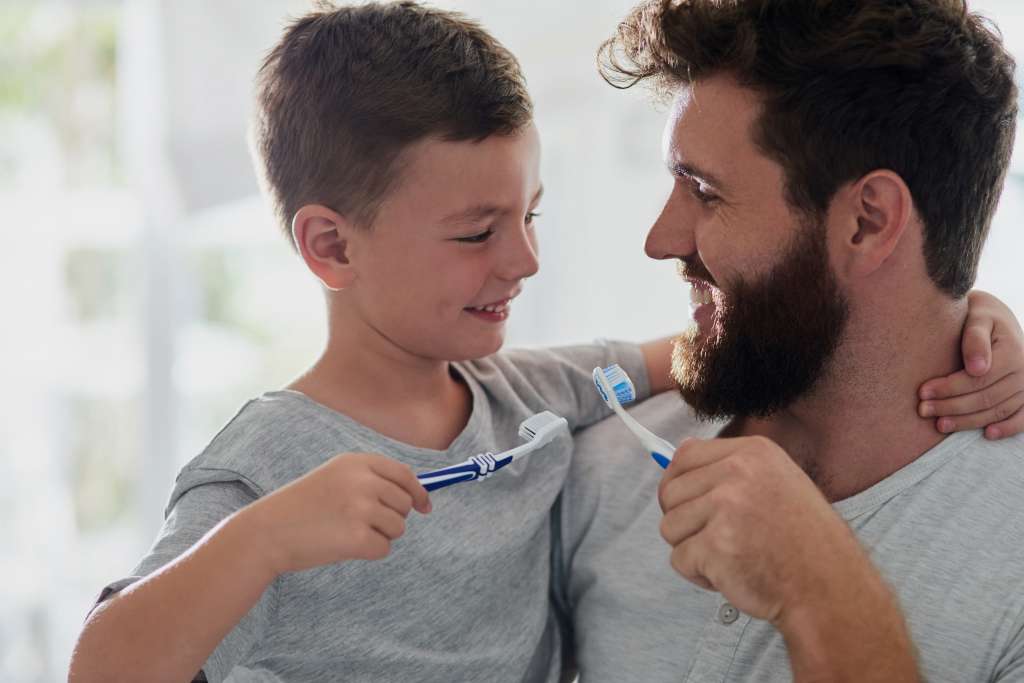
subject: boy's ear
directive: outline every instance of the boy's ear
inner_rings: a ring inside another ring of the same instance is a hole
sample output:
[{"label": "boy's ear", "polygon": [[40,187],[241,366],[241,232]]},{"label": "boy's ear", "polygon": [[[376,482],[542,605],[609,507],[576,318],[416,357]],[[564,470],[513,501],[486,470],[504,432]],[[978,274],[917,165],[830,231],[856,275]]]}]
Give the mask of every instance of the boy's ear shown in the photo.
[{"label": "boy's ear", "polygon": [[310,271],[331,291],[338,291],[350,286],[355,279],[355,272],[352,262],[352,234],[353,228],[345,218],[330,208],[320,205],[305,205],[296,212],[292,221],[292,236],[298,250]]},{"label": "boy's ear", "polygon": [[878,270],[894,252],[909,225],[913,211],[913,199],[908,187],[899,175],[889,170],[874,170],[843,189],[836,195],[840,202],[833,207],[838,210],[838,229],[833,234],[833,252],[835,268],[843,275],[852,279],[863,278]]}]

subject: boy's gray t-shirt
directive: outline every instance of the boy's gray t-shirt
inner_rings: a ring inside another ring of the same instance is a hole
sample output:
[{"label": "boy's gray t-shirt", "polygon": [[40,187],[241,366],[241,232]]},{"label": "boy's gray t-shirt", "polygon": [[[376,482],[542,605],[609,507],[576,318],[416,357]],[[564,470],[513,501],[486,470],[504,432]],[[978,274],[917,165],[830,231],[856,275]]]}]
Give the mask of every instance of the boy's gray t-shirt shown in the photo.
[{"label": "boy's gray t-shirt", "polygon": [[[392,545],[391,555],[380,561],[352,561],[279,576],[212,654],[202,669],[209,681],[558,681],[560,674],[561,639],[549,603],[551,509],[568,472],[573,440],[567,431],[550,444],[488,478],[434,491],[431,515],[409,514],[405,534]],[[646,370],[638,345],[605,343],[553,349],[508,351],[477,361],[453,364],[473,394],[470,421],[446,452],[419,448],[392,440],[294,391],[273,391],[247,403],[200,455],[183,468],[173,489],[164,525],[153,548],[129,576],[106,587],[100,601],[177,558],[225,517],[345,451],[377,452],[409,465],[416,473],[449,465],[486,451],[497,453],[521,444],[518,424],[533,414],[547,409],[567,419],[572,431],[609,414],[592,385],[591,369],[617,362],[632,376],[642,397],[648,393]]]},{"label": "boy's gray t-shirt", "polygon": [[[774,626],[731,609],[721,595],[698,588],[673,571],[669,561],[670,549],[658,533],[661,516],[656,490],[663,473],[615,417],[581,432],[562,498],[557,593],[571,615],[581,683],[633,681],[711,683],[730,681],[792,681],[784,640]],[[998,441],[986,441],[979,430],[953,434],[913,462],[868,489],[832,506],[848,523],[899,597],[926,681],[975,681],[1024,682],[1024,435]],[[641,403],[630,411],[644,425],[675,444],[687,436],[713,439],[723,424],[698,423],[676,394],[665,394]]]}]

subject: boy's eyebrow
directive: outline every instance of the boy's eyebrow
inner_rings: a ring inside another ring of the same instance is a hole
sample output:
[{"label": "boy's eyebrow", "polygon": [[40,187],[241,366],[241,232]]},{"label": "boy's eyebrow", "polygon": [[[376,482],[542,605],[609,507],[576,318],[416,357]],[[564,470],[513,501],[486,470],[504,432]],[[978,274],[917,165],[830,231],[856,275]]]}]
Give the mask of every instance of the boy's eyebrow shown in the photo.
[{"label": "boy's eyebrow", "polygon": [[721,190],[724,185],[717,177],[709,172],[705,171],[694,165],[680,162],[668,162],[668,169],[674,176],[682,178],[694,178],[705,181],[711,185]]},{"label": "boy's eyebrow", "polygon": [[[508,212],[507,208],[492,204],[480,204],[455,212],[444,217],[441,222],[448,224],[459,224],[479,222],[490,217]],[[543,195],[544,189],[542,185],[536,193],[530,203],[531,205],[535,205]]]}]

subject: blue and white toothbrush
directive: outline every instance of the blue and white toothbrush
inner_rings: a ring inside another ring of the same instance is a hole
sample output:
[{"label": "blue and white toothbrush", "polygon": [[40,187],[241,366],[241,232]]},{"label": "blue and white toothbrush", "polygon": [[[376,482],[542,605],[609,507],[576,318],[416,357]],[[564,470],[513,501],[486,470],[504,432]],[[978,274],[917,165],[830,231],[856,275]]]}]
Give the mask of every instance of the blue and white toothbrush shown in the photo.
[{"label": "blue and white toothbrush", "polygon": [[496,455],[489,452],[474,456],[460,464],[416,475],[426,490],[431,491],[454,484],[467,481],[482,480],[518,459],[535,451],[551,442],[563,427],[568,432],[568,424],[566,420],[549,411],[542,411],[521,422],[518,433],[527,443]]},{"label": "blue and white toothbrush", "polygon": [[607,405],[620,417],[648,451],[653,459],[663,468],[667,468],[676,449],[667,441],[659,437],[642,425],[622,408],[622,404],[628,404],[636,399],[635,387],[625,371],[617,363],[603,369],[597,366],[593,372],[593,379],[598,392]]}]

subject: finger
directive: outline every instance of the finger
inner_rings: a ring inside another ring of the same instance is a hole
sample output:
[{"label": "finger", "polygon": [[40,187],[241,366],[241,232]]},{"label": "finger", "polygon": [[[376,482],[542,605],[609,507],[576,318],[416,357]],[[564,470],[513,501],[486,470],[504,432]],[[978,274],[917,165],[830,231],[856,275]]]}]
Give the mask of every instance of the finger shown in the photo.
[{"label": "finger", "polygon": [[985,374],[991,366],[992,346],[992,341],[994,322],[990,315],[978,313],[969,313],[962,335],[961,344],[962,357],[965,369],[972,376],[979,377]]},{"label": "finger", "polygon": [[963,369],[945,376],[931,379],[922,384],[919,393],[919,399],[926,400],[944,399],[976,392],[988,386],[1004,376],[992,377],[987,374],[980,377],[972,376]]},{"label": "finger", "polygon": [[1022,432],[1024,432],[1024,407],[1006,420],[988,426],[985,430],[985,437],[992,440],[1010,437]]},{"label": "finger", "polygon": [[988,410],[968,415],[952,417],[948,416],[939,418],[936,422],[936,429],[943,433],[981,428],[991,424],[995,425],[1011,418],[1019,411],[1024,402],[1024,392],[1019,392],[1000,404]]},{"label": "finger", "polygon": [[721,460],[689,472],[684,476],[664,477],[658,492],[660,505],[663,512],[700,497],[725,480],[733,476],[733,470],[723,465],[730,460]]},{"label": "finger", "polygon": [[379,479],[378,498],[382,504],[399,513],[404,517],[407,516],[412,508],[413,502],[412,496],[406,490],[389,480]]},{"label": "finger", "polygon": [[706,494],[698,499],[674,508],[669,509],[663,516],[659,526],[659,530],[663,539],[671,546],[675,546],[692,536],[698,534],[707,524],[714,510],[714,506],[710,495]]},{"label": "finger", "polygon": [[358,545],[358,548],[352,557],[355,559],[378,560],[387,556],[390,552],[390,540],[382,534],[374,529],[370,529],[365,531],[365,536]]},{"label": "finger", "polygon": [[1024,391],[1024,372],[1007,375],[980,390],[946,399],[939,399],[921,402],[918,407],[919,413],[922,417],[934,417],[966,415],[987,410],[1002,403],[1018,392]]},{"label": "finger", "polygon": [[684,440],[676,450],[672,461],[666,471],[666,477],[674,477],[699,468],[724,458],[733,453],[746,442],[747,436],[738,438],[694,439]]},{"label": "finger", "polygon": [[423,514],[429,513],[431,509],[429,494],[409,467],[396,461],[385,458],[381,458],[373,461],[371,468],[375,473],[399,486],[411,496],[414,509]]},{"label": "finger", "polygon": [[707,556],[703,546],[701,537],[695,537],[673,548],[670,557],[670,563],[674,570],[689,581],[706,590],[714,591],[715,587],[709,579],[703,573],[702,568]]},{"label": "finger", "polygon": [[372,529],[380,533],[386,538],[390,540],[395,540],[404,534],[406,525],[405,518],[395,511],[387,507],[379,507],[368,521]]}]

